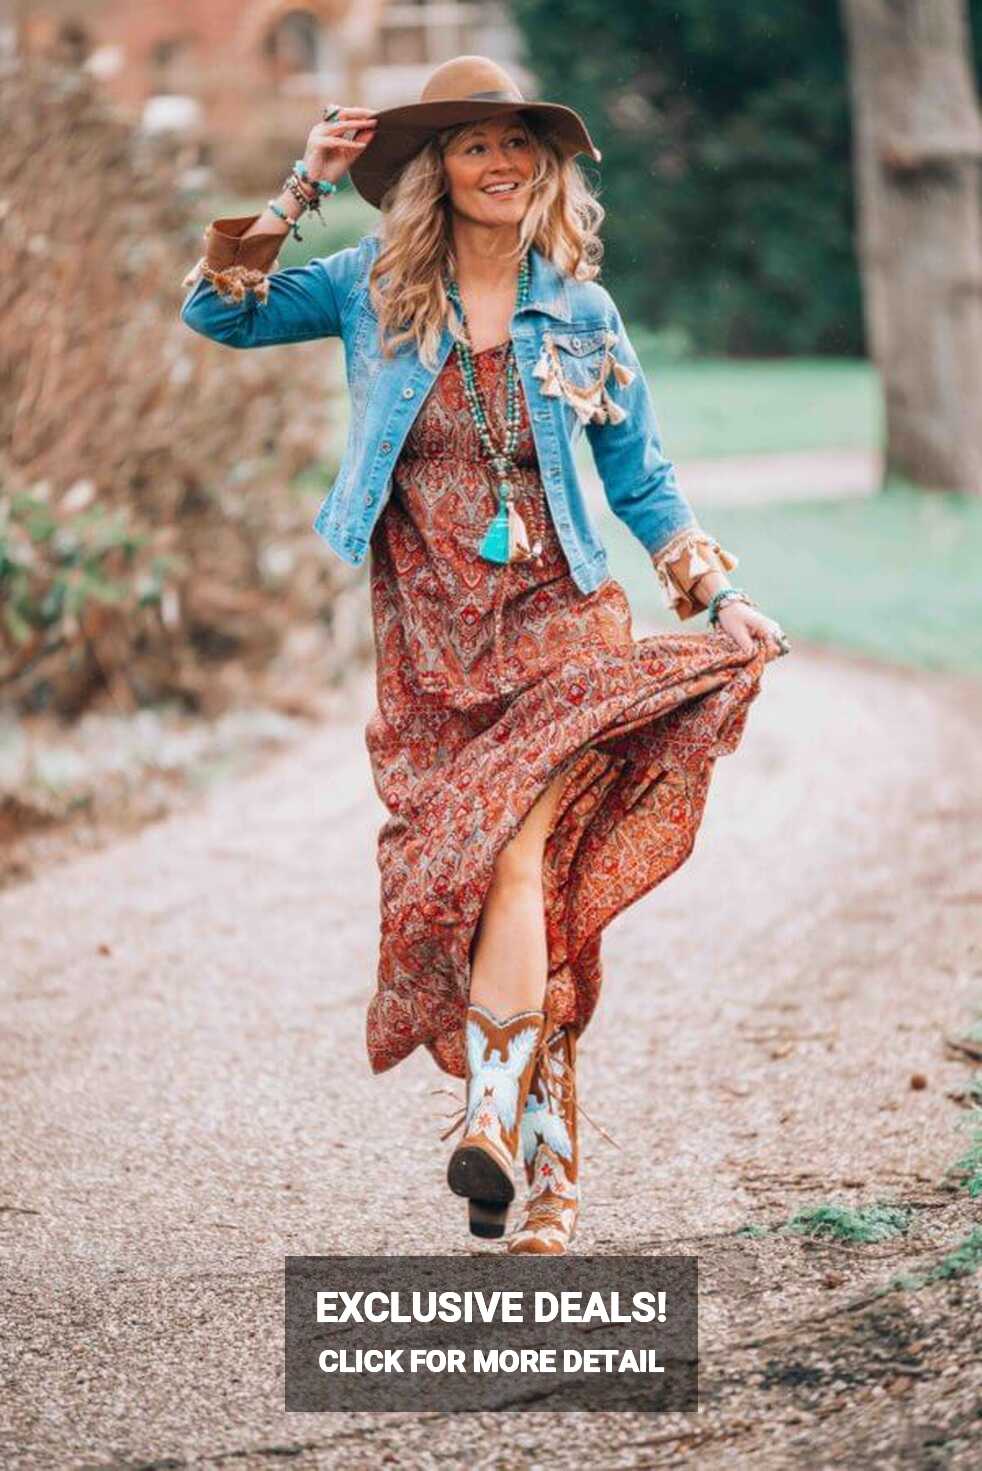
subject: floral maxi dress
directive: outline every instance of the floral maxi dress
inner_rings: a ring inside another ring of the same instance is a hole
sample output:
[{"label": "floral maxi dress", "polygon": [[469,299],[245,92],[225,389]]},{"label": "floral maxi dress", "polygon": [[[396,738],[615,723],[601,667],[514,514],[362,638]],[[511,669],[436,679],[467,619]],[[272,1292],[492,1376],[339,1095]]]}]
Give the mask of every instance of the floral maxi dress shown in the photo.
[{"label": "floral maxi dress", "polygon": [[[393,472],[392,492],[371,536],[371,578],[378,703],[364,731],[376,789],[389,814],[378,834],[381,932],[376,990],[368,1011],[367,1044],[372,1070],[384,1072],[424,1043],[445,1073],[464,1077],[463,1033],[473,944],[496,857],[558,772],[565,782],[544,852],[543,879],[548,950],[547,1025],[584,1029],[596,1005],[602,978],[601,933],[612,918],[679,867],[693,847],[716,757],[736,749],[765,659],[760,644],[749,657],[721,630],[633,639],[627,595],[612,577],[587,596],[576,587],[547,509],[523,393],[514,485],[517,509],[543,545],[542,559],[501,565],[482,560],[476,548],[497,507],[495,482],[470,416],[456,354],[452,353],[418,413]],[[506,343],[475,354],[478,387],[497,444],[504,439]]]}]

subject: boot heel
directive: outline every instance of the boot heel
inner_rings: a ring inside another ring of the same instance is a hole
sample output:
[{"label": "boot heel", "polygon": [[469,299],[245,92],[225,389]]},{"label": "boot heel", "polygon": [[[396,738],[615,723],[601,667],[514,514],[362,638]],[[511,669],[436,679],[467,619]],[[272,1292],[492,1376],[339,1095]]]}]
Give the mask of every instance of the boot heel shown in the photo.
[{"label": "boot heel", "polygon": [[508,1210],[508,1204],[481,1200],[471,1198],[469,1202],[469,1225],[471,1234],[486,1239],[496,1239],[502,1237],[505,1233]]},{"label": "boot heel", "polygon": [[513,1180],[490,1155],[485,1149],[475,1145],[461,1145],[454,1150],[448,1165],[447,1177],[449,1188],[456,1194],[507,1208],[514,1198],[515,1191]]},{"label": "boot heel", "polygon": [[478,1237],[496,1239],[504,1235],[508,1208],[515,1196],[513,1163],[518,1143],[518,1134],[529,1085],[541,1044],[545,1015],[540,1011],[518,1012],[503,1021],[478,1004],[469,1005],[466,1020],[466,1101],[464,1135],[448,1161],[447,1180],[450,1190],[468,1200],[470,1232]]}]

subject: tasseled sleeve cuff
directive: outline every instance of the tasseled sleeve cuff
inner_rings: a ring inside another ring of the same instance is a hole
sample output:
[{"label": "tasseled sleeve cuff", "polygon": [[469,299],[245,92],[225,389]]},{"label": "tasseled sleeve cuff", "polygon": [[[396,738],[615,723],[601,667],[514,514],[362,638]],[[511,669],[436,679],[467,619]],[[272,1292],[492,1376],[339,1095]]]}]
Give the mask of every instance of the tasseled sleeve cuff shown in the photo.
[{"label": "tasseled sleeve cuff", "polygon": [[286,233],[259,233],[241,238],[260,215],[213,220],[204,233],[206,252],[184,278],[182,285],[186,288],[193,286],[204,276],[226,301],[241,303],[247,290],[253,290],[258,301],[264,304],[268,296],[268,273],[275,263],[286,238]]},{"label": "tasseled sleeve cuff", "polygon": [[686,528],[672,536],[667,543],[652,554],[652,560],[662,591],[665,606],[674,609],[680,621],[692,617],[706,606],[696,598],[695,586],[706,573],[713,571],[727,573],[738,565],[738,559],[723,548],[710,533],[698,527]]}]

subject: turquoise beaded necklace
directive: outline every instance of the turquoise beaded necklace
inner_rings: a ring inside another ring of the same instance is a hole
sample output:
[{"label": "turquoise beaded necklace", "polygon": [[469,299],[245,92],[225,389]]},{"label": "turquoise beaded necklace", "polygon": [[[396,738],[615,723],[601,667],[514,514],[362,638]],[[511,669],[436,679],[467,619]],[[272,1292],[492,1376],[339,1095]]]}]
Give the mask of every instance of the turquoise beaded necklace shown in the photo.
[{"label": "turquoise beaded necklace", "polygon": [[[468,404],[479,440],[498,477],[499,508],[478,545],[479,554],[486,560],[497,563],[525,560],[539,550],[529,546],[527,530],[513,503],[513,487],[509,477],[513,469],[518,440],[520,420],[519,388],[513,343],[509,340],[506,358],[506,425],[503,445],[499,448],[492,439],[488,418],[478,390],[474,357],[464,310],[456,281],[450,277],[446,284],[447,295],[457,310],[462,326],[462,338],[455,338],[455,346]],[[527,303],[530,283],[530,268],[527,254],[519,266],[516,310]]]}]

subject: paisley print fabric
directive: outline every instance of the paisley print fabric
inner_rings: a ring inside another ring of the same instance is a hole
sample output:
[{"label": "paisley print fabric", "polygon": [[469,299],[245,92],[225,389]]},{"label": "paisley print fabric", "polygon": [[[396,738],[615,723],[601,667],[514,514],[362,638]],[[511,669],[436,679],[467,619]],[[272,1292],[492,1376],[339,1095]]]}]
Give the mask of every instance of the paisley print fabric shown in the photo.
[{"label": "paisley print fabric", "polygon": [[[424,1044],[445,1073],[465,1077],[464,1031],[472,945],[498,853],[557,774],[565,780],[543,861],[549,971],[545,1005],[548,1028],[584,1029],[595,1007],[602,981],[601,934],[615,916],[678,868],[692,850],[716,757],[736,749],[766,661],[762,644],[746,656],[722,630],[634,639],[627,596],[614,578],[584,596],[573,581],[547,508],[523,394],[514,486],[516,506],[544,550],[540,560],[501,565],[483,561],[476,549],[497,507],[495,482],[471,420],[455,353],[451,355],[418,413],[393,472],[393,489],[371,539],[371,591],[378,701],[364,732],[376,789],[389,814],[378,834],[381,930],[376,990],[368,1010],[367,1045],[372,1070],[384,1072]],[[476,353],[477,383],[497,442],[503,442],[506,343]]]}]

